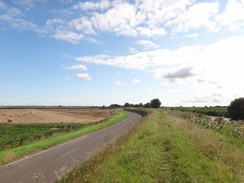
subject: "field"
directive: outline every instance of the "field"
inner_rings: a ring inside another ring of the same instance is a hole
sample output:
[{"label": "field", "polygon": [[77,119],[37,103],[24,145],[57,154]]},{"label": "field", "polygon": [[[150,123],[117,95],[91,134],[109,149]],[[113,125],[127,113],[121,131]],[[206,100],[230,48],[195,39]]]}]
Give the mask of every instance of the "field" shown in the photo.
[{"label": "field", "polygon": [[[20,121],[9,123],[0,123],[0,165],[11,162],[17,158],[22,156],[42,149],[46,149],[52,146],[94,131],[104,128],[108,126],[116,123],[128,117],[128,114],[123,111],[117,110],[106,110],[102,111],[97,109],[89,112],[87,108],[86,110],[83,109],[79,115],[77,123],[46,123],[49,121],[39,120],[42,123],[20,123]],[[65,117],[66,111],[71,117],[75,117],[77,109],[73,110],[62,110],[58,109],[53,112],[55,114],[61,114]],[[93,123],[89,123],[83,124],[85,120],[81,121],[81,116],[85,116],[90,119],[93,119]],[[32,120],[33,116],[35,114],[32,109]],[[105,119],[102,116],[107,116],[111,116]],[[36,110],[38,115],[38,112],[40,115],[40,110]],[[98,124],[94,119],[99,120]],[[23,110],[20,112],[27,111],[28,110]],[[100,115],[99,117],[92,115]],[[44,115],[46,112],[44,110]],[[101,119],[105,120],[100,121]]]},{"label": "field", "polygon": [[64,183],[89,182],[110,183],[119,182],[133,183],[150,182],[175,182],[179,183],[192,182],[220,182],[225,183],[236,182],[244,182],[244,137],[243,135],[244,125],[243,121],[229,123],[222,121],[211,121],[208,116],[194,113],[184,113],[177,111],[162,109],[155,110],[147,109],[142,110],[147,110],[148,114],[143,121],[128,133],[115,142],[71,173],[64,179],[57,181]]},{"label": "field", "polygon": [[112,114],[112,110],[98,109],[76,109],[78,108],[72,109],[67,108],[63,109],[56,109],[52,108],[54,109],[0,109],[0,123],[15,123],[19,124],[34,123],[79,123],[84,124],[89,123],[93,123],[101,121],[111,116]]},{"label": "field", "polygon": [[82,126],[85,126],[85,124],[73,123],[60,124],[60,123],[39,124],[9,124],[4,123],[0,124],[0,151],[2,151],[20,146],[29,143],[33,142],[40,139],[44,139],[58,134],[72,131],[76,130]]}]

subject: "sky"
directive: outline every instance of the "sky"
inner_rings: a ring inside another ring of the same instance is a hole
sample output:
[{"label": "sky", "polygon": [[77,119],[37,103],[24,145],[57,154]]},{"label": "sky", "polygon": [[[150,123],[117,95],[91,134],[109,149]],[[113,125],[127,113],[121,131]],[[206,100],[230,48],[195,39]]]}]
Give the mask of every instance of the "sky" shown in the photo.
[{"label": "sky", "polygon": [[131,103],[135,104],[146,103],[155,98],[159,98],[163,106],[227,106],[234,98],[244,97],[244,0],[113,0],[93,0],[89,1],[69,0],[0,0],[0,106],[17,105],[53,105],[76,106],[96,106]]}]

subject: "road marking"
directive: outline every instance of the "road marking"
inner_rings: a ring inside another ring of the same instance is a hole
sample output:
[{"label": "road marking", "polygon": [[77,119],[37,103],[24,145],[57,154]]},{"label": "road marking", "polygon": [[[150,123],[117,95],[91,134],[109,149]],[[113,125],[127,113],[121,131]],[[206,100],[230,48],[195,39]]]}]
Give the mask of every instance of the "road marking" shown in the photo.
[{"label": "road marking", "polygon": [[78,149],[76,148],[60,156],[60,158],[66,155],[67,155],[72,152]]},{"label": "road marking", "polygon": [[77,138],[76,138],[60,144],[53,147],[50,147],[50,148],[46,150],[42,150],[42,151],[29,156],[26,156],[23,158],[13,162],[6,165],[4,166],[6,167],[10,166],[25,160],[30,158],[41,154],[57,148],[63,145],[74,141],[79,140],[87,136],[85,135],[82,136]]}]

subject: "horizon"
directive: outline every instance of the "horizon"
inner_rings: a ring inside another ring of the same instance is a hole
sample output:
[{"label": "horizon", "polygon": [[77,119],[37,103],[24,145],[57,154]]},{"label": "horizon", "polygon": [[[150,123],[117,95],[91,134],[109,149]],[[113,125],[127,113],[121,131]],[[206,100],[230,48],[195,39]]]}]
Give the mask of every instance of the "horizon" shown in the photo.
[{"label": "horizon", "polygon": [[133,104],[146,103],[155,97],[161,100],[163,106],[227,106],[236,98],[244,97],[244,66],[243,58],[244,38],[244,0],[210,0],[206,1],[196,0],[188,0],[184,1],[170,0],[103,0],[85,1],[63,0],[52,1],[44,0],[0,0],[0,80],[1,84],[0,95],[0,106],[29,106],[35,104],[39,106],[106,106],[116,103],[122,105],[128,102]]}]

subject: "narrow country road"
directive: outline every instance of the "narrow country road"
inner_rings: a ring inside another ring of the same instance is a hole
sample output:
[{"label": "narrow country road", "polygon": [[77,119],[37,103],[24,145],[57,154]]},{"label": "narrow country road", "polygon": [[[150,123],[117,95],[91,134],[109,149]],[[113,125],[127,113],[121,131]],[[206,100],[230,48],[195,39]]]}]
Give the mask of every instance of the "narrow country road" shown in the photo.
[{"label": "narrow country road", "polygon": [[55,181],[59,177],[61,177],[71,171],[74,167],[83,162],[110,143],[122,135],[143,118],[139,114],[128,112],[129,116],[128,118],[118,123],[100,130],[80,137],[62,144],[46,150],[40,152],[24,158],[14,162],[0,167],[0,183],[35,183],[37,179],[43,179],[39,182],[44,182],[51,183]]}]

